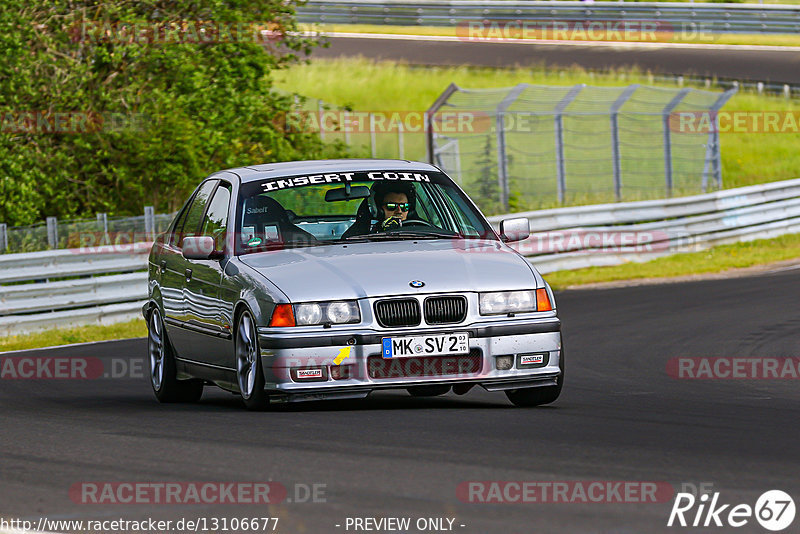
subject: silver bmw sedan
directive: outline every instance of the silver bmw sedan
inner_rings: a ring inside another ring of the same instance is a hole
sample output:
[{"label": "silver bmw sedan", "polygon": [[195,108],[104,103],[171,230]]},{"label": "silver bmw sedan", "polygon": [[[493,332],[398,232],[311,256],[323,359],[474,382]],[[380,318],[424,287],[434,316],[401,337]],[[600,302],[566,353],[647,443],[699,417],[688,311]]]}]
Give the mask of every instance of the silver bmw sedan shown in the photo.
[{"label": "silver bmw sedan", "polygon": [[552,291],[534,267],[506,243],[529,238],[528,219],[505,219],[496,233],[470,199],[442,170],[429,164],[394,160],[332,160],[266,164],[220,171],[206,178],[195,190],[166,231],[156,239],[149,257],[149,296],[142,312],[148,324],[149,378],[156,397],[160,402],[196,402],[208,384],[239,394],[248,409],[264,409],[274,403],[310,400],[364,398],[373,390],[400,388],[415,396],[465,394],[474,386],[505,393],[516,406],[533,406],[555,402],[563,386],[564,362],[560,324]]}]

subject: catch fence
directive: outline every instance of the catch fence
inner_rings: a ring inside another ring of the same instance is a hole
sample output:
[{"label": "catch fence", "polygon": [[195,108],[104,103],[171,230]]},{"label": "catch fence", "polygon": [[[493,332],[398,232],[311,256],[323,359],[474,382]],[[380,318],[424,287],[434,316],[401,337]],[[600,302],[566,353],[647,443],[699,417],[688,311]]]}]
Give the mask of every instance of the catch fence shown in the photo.
[{"label": "catch fence", "polygon": [[531,209],[557,204],[583,204],[614,201],[651,199],[694,194],[722,188],[719,129],[714,126],[715,115],[735,92],[736,88],[720,93],[690,88],[662,88],[635,84],[624,87],[596,87],[580,84],[569,87],[541,86],[525,84],[499,89],[463,89],[452,83],[429,110],[428,149],[429,158],[457,179],[471,196],[477,199],[484,211],[494,213]]}]

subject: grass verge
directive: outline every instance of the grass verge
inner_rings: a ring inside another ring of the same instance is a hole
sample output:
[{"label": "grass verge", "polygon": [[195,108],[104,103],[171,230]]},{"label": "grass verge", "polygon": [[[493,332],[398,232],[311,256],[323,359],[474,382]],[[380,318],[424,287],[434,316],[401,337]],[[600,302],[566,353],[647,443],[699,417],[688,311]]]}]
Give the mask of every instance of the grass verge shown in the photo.
[{"label": "grass verge", "polygon": [[147,333],[146,325],[143,319],[136,319],[131,321],[107,325],[91,325],[61,329],[55,329],[26,334],[8,336],[0,340],[0,352],[39,348],[77,343],[99,341],[144,337]]},{"label": "grass verge", "polygon": [[800,257],[800,234],[788,234],[777,238],[758,240],[719,246],[700,252],[680,254],[658,258],[645,263],[631,263],[606,267],[593,267],[582,269],[549,273],[543,276],[554,289],[559,290],[586,284],[638,279],[675,277],[707,273],[719,273],[732,269],[746,268]]},{"label": "grass verge", "polygon": [[[485,32],[480,34],[482,39],[476,37],[470,38],[466,27],[461,27],[457,25],[445,26],[405,26],[383,25],[349,24],[318,24],[310,25],[303,29],[324,34],[339,33],[357,33],[380,34],[461,37],[465,40],[488,40],[487,37],[497,40],[501,39],[508,42],[538,40],[534,38],[521,36],[515,39],[512,33],[491,33],[488,26]],[[800,35],[792,34],[722,34],[679,32],[670,32],[654,33],[644,42],[667,43],[703,44],[779,46],[800,46]],[[586,39],[574,38],[567,40],[592,42]],[[620,40],[620,45],[626,44]],[[574,31],[571,35],[577,35]]]}]

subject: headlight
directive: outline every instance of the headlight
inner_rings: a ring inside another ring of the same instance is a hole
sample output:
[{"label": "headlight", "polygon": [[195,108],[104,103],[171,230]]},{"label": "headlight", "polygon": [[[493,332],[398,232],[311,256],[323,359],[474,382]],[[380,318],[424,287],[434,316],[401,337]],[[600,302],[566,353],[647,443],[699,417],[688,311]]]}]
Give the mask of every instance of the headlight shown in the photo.
[{"label": "headlight", "polygon": [[537,290],[481,293],[479,299],[480,315],[486,315],[532,312],[537,311],[546,311],[552,309],[545,289]]},{"label": "headlight", "polygon": [[[345,302],[333,302],[328,305],[326,316],[331,323],[337,324],[350,322],[354,315],[351,303]],[[356,313],[359,310],[355,309]]]},{"label": "headlight", "polygon": [[322,310],[320,305],[315,303],[298,304],[295,308],[295,316],[297,325],[308,325],[319,324],[322,317]]},{"label": "headlight", "polygon": [[297,326],[317,325],[327,323],[336,324],[356,323],[360,322],[360,313],[357,303],[352,301],[336,301],[332,302],[306,303],[294,305],[294,310]]}]

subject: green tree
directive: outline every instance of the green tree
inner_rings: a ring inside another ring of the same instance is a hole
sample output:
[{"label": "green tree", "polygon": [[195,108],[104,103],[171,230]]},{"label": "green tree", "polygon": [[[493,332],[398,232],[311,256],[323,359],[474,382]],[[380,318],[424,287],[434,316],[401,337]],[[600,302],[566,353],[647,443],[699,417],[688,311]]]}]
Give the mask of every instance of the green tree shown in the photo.
[{"label": "green tree", "polygon": [[[271,73],[304,58],[316,43],[298,34],[293,4],[282,0],[120,0],[3,0],[0,8],[0,223],[26,224],[42,220],[47,214],[63,217],[92,215],[97,210],[119,215],[141,215],[143,205],[154,205],[158,211],[175,210],[202,177],[219,169],[255,163],[340,156],[345,152],[342,144],[326,145],[312,132],[284,128],[282,117],[293,108],[292,96],[272,91]],[[52,127],[60,115],[67,127]]]},{"label": "green tree", "polygon": [[487,135],[483,150],[477,163],[478,171],[478,179],[475,185],[476,187],[477,197],[476,201],[483,212],[488,215],[497,213],[499,200],[497,157],[492,145],[492,135]]}]

